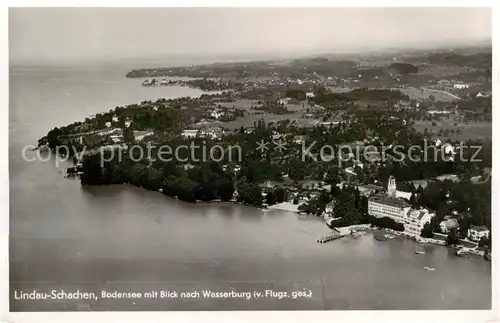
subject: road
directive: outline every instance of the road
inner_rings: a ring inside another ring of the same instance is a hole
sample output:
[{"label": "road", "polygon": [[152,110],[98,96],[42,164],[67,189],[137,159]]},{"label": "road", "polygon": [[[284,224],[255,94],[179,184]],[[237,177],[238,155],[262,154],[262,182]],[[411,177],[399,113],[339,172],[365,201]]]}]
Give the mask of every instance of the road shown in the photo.
[{"label": "road", "polygon": [[438,92],[449,95],[450,96],[456,99],[461,100],[461,98],[449,92],[444,91],[440,90],[433,89],[429,88],[423,88],[430,91]]}]

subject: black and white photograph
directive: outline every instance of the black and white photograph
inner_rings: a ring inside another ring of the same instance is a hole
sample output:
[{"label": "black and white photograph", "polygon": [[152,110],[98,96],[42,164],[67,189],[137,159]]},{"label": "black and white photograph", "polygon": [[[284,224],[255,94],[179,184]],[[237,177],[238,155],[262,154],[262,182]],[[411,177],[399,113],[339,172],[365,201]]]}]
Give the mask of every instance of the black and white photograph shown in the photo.
[{"label": "black and white photograph", "polygon": [[10,312],[309,311],[492,310],[492,260],[497,256],[492,247],[493,83],[498,81],[498,71],[493,72],[492,7],[299,7],[9,7],[8,12],[8,158],[8,306]]}]

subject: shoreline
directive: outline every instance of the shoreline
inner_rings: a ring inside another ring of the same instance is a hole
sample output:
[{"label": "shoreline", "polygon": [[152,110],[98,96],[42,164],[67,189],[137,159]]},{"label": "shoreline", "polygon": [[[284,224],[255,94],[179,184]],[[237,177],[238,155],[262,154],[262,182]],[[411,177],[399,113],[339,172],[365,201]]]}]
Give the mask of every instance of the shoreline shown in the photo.
[{"label": "shoreline", "polygon": [[296,213],[297,213],[301,212],[298,210],[299,206],[299,204],[294,204],[290,202],[286,201],[287,202],[284,202],[272,205],[268,207],[268,209],[286,211]]},{"label": "shoreline", "polygon": [[[411,236],[403,232],[381,227],[372,227],[371,224],[358,224],[342,227],[330,227],[325,220],[325,225],[332,231],[337,231],[343,237],[351,236],[351,230],[364,232],[371,231],[384,231],[398,237],[414,241],[420,244],[431,244],[445,247],[459,251],[462,250],[462,252],[468,255],[473,255],[483,257],[484,255],[484,251],[480,251],[475,248],[469,248],[459,245],[448,246],[445,241],[431,238],[425,238],[418,236]],[[278,210],[297,214],[298,215],[302,214],[302,212],[298,211],[299,204],[296,205],[288,201],[268,206],[258,206],[236,201],[234,198],[228,201],[225,201],[218,199],[207,201],[198,200],[191,202],[181,200],[177,197],[164,194],[162,190],[151,190],[129,183],[123,183],[123,185],[129,185],[148,191],[160,193],[168,197],[179,200],[186,203],[201,204],[206,203],[210,204],[231,205],[238,205],[250,207],[266,212],[268,210]],[[122,185],[122,184],[87,185],[80,185],[85,186],[91,186]],[[314,216],[319,218],[321,216]],[[461,257],[459,254],[457,257]]]}]

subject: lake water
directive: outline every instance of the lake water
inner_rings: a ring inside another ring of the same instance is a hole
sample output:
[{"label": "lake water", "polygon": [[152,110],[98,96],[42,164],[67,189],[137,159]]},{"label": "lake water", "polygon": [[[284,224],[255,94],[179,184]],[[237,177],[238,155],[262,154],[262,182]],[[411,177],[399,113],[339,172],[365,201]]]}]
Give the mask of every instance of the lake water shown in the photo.
[{"label": "lake water", "polygon": [[[491,307],[491,264],[479,258],[456,258],[452,250],[439,246],[425,246],[426,255],[417,255],[413,252],[420,246],[414,242],[397,238],[386,242],[378,242],[369,234],[356,238],[347,238],[320,245],[315,239],[329,230],[320,219],[281,211],[262,212],[258,209],[230,204],[188,204],[156,193],[125,185],[83,188],[78,181],[64,179],[65,165],[56,168],[55,160],[27,162],[21,157],[22,146],[34,143],[51,129],[121,105],[165,97],[201,95],[202,91],[181,87],[143,88],[138,79],[124,79],[126,70],[101,68],[88,69],[35,69],[11,70],[10,93],[10,251],[11,311],[50,310],[190,310],[261,309],[487,309]],[[263,292],[271,289],[275,294],[248,300],[244,298],[147,299],[49,300],[14,300],[14,292],[35,290],[99,291],[144,292],[153,290]],[[284,290],[291,296],[293,291],[306,291],[307,297],[279,299]],[[424,266],[437,268],[432,272],[426,271]]]}]

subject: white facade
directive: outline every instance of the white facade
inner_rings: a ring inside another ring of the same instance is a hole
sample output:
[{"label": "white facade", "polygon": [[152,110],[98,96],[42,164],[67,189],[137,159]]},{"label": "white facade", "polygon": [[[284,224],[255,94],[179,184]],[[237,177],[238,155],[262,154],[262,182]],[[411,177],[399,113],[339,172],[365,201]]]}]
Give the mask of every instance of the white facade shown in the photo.
[{"label": "white facade", "polygon": [[214,139],[219,138],[217,131],[213,130],[207,130],[205,131],[200,131],[200,137],[209,137],[210,139]]},{"label": "white facade", "polygon": [[434,115],[435,114],[450,114],[451,112],[452,111],[440,110],[430,110],[426,113]]},{"label": "white facade", "polygon": [[459,179],[458,175],[452,174],[445,174],[443,175],[437,176],[436,179],[440,181],[450,180],[454,182],[458,182],[459,180]]},{"label": "white facade", "polygon": [[355,172],[353,167],[347,167],[344,171],[349,174],[352,175],[357,175]]},{"label": "white facade", "polygon": [[486,237],[487,238],[490,232],[486,227],[471,227],[468,231],[468,236],[470,240],[475,241],[479,241],[482,237]]},{"label": "white facade", "polygon": [[182,136],[186,138],[193,138],[197,136],[198,132],[198,130],[183,130],[182,132]]},{"label": "white facade", "polygon": [[110,136],[110,137],[113,142],[114,143],[118,143],[122,142],[123,136],[119,135],[114,135]]},{"label": "white facade", "polygon": [[222,113],[218,111],[213,111],[211,114],[212,117],[216,119],[220,119],[218,118],[222,117],[223,113]]},{"label": "white facade", "polygon": [[135,140],[137,141],[141,141],[147,136],[153,135],[155,133],[151,132],[147,132],[145,133],[142,131],[136,131],[138,132],[134,132]]},{"label": "white facade", "polygon": [[459,89],[465,89],[470,87],[470,85],[466,84],[454,84],[454,88]]},{"label": "white facade", "polygon": [[401,199],[401,197],[407,198],[411,197],[411,193],[396,191],[396,182],[394,177],[390,175],[387,192],[388,191],[387,195],[379,194],[370,197],[368,201],[368,214],[377,218],[388,217],[399,223],[403,224],[405,228],[405,233],[412,236],[420,236],[422,230],[425,224],[429,222],[436,215],[425,209],[416,210],[411,208],[410,204]]},{"label": "white facade", "polygon": [[392,218],[395,221],[404,225],[406,234],[413,236],[420,236],[422,230],[425,224],[431,221],[435,214],[425,209],[416,210],[411,208],[408,204],[403,201],[396,198],[384,197],[380,196],[376,196],[369,199],[368,204],[368,214],[377,218],[386,217]]},{"label": "white facade", "polygon": [[379,218],[384,217],[389,217],[398,222],[402,223],[406,213],[410,210],[410,206],[405,202],[401,200],[394,198],[384,196],[380,195],[377,195],[369,199],[368,204],[368,214],[375,217]]},{"label": "white facade", "polygon": [[420,236],[423,228],[425,224],[430,222],[435,215],[435,214],[430,212],[426,209],[414,210],[416,209],[412,209],[407,212],[404,218],[403,222],[405,229],[405,233],[414,236]]},{"label": "white facade", "polygon": [[396,181],[395,177],[391,176],[389,177],[387,193],[389,197],[391,197],[395,198],[396,196],[396,191],[397,193],[396,186]]},{"label": "white facade", "polygon": [[313,92],[307,92],[306,94],[306,98],[314,98],[315,96]]},{"label": "white facade", "polygon": [[293,142],[297,144],[300,144],[306,141],[307,137],[308,136],[299,135],[295,135],[297,136],[294,136]]},{"label": "white facade", "polygon": [[456,154],[455,151],[455,147],[448,143],[447,143],[445,144],[444,144],[442,149],[444,150],[445,154]]}]

